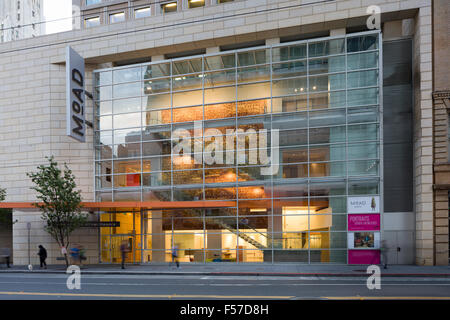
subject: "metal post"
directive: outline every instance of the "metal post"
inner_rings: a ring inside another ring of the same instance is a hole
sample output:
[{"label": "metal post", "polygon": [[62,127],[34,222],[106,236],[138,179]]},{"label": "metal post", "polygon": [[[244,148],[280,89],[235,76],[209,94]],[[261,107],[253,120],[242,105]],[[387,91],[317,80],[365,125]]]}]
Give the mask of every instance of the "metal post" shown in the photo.
[{"label": "metal post", "polygon": [[30,242],[30,237],[31,223],[29,222],[27,223],[28,237],[28,265],[31,266],[31,256],[30,249],[31,251]]}]

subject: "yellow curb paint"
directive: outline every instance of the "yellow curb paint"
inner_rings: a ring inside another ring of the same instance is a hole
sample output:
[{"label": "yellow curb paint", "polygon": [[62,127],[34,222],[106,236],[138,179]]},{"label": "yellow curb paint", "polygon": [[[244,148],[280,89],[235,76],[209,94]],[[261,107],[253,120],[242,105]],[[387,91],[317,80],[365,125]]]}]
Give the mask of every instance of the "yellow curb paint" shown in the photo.
[{"label": "yellow curb paint", "polygon": [[34,292],[24,292],[0,292],[0,295],[19,295],[42,296],[60,296],[83,297],[104,297],[131,298],[191,298],[205,298],[228,299],[288,299],[295,298],[292,296],[237,296],[215,295],[180,295],[176,294],[172,295],[149,295],[127,294],[98,294],[76,293],[56,293]]}]

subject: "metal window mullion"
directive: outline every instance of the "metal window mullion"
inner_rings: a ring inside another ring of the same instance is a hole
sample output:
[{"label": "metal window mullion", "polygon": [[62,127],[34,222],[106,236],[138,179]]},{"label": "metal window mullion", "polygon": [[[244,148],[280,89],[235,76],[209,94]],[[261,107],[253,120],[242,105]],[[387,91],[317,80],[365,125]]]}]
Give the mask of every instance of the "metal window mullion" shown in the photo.
[{"label": "metal window mullion", "polygon": [[237,149],[238,151],[238,137],[239,139],[238,130],[238,54],[239,53],[235,52],[235,85],[234,83],[235,89],[235,137],[234,152],[233,150],[234,156],[235,166],[236,178],[235,182],[236,194],[236,237],[237,240],[236,245],[236,260],[239,264],[239,232],[240,234],[239,225],[239,188],[238,177],[239,173],[238,154]]},{"label": "metal window mullion", "polygon": [[173,153],[172,143],[173,141],[173,92],[173,74],[172,67],[173,63],[171,60],[169,63],[170,69],[170,73],[169,77],[170,81],[170,109],[171,119],[170,123],[171,141],[171,167],[170,174],[171,178],[170,191],[170,196],[172,201],[174,200],[174,196],[173,169],[173,160],[174,162]]},{"label": "metal window mullion", "polygon": [[[345,177],[346,185],[345,183],[347,196],[346,199],[346,206],[348,205],[349,183],[349,177],[348,170],[349,172],[348,149],[348,66],[347,43],[347,35],[344,40],[344,48],[346,56],[345,61],[345,103],[346,108],[345,109],[345,122],[346,120],[345,127],[345,160],[346,169],[345,167],[346,172]],[[348,251],[349,253],[348,242],[347,245],[347,264],[349,264],[349,256]],[[346,229],[347,235],[347,238],[349,233],[348,226],[348,222],[345,224],[347,225]],[[347,207],[346,219],[348,220],[348,209]]]},{"label": "metal window mullion", "polygon": [[310,118],[310,86],[309,63],[310,59],[309,54],[309,41],[306,41],[306,70],[307,78],[306,76],[307,81],[306,86],[307,90],[306,94],[307,100],[307,107],[306,111],[307,123],[307,163],[308,161],[307,168],[307,192],[308,198],[307,196],[308,206],[308,229],[307,233],[308,251],[308,264],[311,264],[311,241],[310,218],[310,201],[311,197],[310,192],[310,182],[311,184],[310,175],[310,124],[309,126]]},{"label": "metal window mullion", "polygon": [[[270,109],[270,141],[272,141],[273,127],[273,50],[273,46],[270,46],[269,63],[270,71],[270,102],[271,100]],[[268,239],[271,239],[271,257],[272,255],[271,261],[274,265],[274,254],[273,239],[274,231],[273,233],[274,219],[274,215],[273,186],[273,173],[270,180],[271,192],[271,231],[270,236],[268,233]],[[272,143],[270,143],[271,159],[274,152],[273,148]],[[270,163],[271,167],[274,164]],[[279,147],[279,141],[278,143],[278,149]],[[263,252],[263,258],[264,256],[264,250]]]}]

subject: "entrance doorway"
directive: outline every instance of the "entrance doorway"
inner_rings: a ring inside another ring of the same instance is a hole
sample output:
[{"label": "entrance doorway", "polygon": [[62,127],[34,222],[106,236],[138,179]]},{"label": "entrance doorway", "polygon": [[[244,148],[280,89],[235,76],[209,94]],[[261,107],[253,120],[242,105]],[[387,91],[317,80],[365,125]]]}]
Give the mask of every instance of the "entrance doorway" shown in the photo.
[{"label": "entrance doorway", "polygon": [[135,246],[135,237],[132,235],[112,235],[111,238],[111,255],[112,263],[121,263],[122,259],[121,252],[121,247],[122,243],[127,244],[128,251],[125,262],[128,263],[136,263],[141,259],[137,259],[137,254]]},{"label": "entrance doorway", "polygon": [[413,231],[385,231],[384,236],[384,240],[386,241],[387,249],[387,264],[398,264],[405,265],[414,264],[414,235]]}]

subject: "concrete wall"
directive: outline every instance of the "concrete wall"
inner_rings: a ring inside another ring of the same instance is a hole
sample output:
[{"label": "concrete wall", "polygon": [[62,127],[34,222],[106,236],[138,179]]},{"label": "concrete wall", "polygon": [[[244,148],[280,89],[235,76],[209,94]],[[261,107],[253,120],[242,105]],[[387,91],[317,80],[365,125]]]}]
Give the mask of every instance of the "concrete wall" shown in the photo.
[{"label": "concrete wall", "polygon": [[[431,131],[431,0],[351,0],[312,4],[313,0],[245,0],[206,7],[108,25],[0,44],[0,185],[8,190],[7,201],[35,201],[35,193],[30,189],[31,183],[25,174],[45,162],[44,156],[54,155],[56,160],[61,163],[65,161],[73,171],[85,202],[94,200],[92,130],[88,129],[87,143],[81,144],[66,136],[65,111],[65,46],[70,45],[87,60],[87,76],[91,77],[90,71],[109,63],[204,48],[312,33],[326,30],[364,26],[367,18],[366,8],[371,5],[380,5],[383,21],[415,18],[415,125],[415,172],[417,232],[417,264],[431,264],[433,252],[433,225]],[[23,228],[26,220],[38,222],[39,214],[35,211],[14,211],[15,217],[25,220],[14,226],[14,254],[22,264],[27,253],[23,245],[26,238]],[[41,230],[36,230],[36,240],[45,243],[54,250],[54,246]],[[88,119],[92,119],[92,106],[87,104]]]}]

